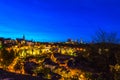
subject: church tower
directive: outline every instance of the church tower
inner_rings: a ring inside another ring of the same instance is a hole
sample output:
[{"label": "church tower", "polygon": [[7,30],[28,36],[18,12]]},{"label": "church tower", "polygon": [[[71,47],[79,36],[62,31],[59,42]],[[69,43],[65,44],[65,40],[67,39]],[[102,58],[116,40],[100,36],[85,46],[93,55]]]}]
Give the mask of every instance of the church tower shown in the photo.
[{"label": "church tower", "polygon": [[23,40],[25,40],[25,35],[23,33]]}]

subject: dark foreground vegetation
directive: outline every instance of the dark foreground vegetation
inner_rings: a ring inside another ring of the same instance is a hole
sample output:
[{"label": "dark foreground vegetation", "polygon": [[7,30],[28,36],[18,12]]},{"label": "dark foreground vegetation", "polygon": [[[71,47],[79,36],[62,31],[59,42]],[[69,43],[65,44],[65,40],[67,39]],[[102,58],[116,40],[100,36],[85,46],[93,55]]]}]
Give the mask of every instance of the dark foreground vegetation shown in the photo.
[{"label": "dark foreground vegetation", "polygon": [[31,76],[30,75],[26,75],[18,74],[6,71],[2,69],[0,69],[0,80],[45,80],[43,78]]}]

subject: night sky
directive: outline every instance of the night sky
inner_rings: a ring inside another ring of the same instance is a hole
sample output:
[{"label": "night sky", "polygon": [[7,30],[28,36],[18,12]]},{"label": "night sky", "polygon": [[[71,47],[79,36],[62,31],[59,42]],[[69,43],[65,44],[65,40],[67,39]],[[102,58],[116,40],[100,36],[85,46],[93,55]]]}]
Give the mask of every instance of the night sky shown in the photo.
[{"label": "night sky", "polygon": [[12,37],[10,38],[22,37],[23,33],[26,37],[26,38],[30,40],[33,39],[37,41],[64,41],[70,38],[75,40],[76,39],[82,39],[86,41],[90,41],[91,40],[91,36],[93,36],[96,30],[97,32],[98,28],[101,28],[109,32],[117,32],[119,37],[120,37],[120,0],[0,0],[0,37]]}]

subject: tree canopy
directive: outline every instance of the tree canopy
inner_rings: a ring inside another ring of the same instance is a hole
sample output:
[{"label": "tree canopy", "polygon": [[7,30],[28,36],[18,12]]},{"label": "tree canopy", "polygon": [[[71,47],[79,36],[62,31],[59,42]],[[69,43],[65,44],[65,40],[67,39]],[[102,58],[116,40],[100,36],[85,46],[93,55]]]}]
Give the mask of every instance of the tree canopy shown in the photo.
[{"label": "tree canopy", "polygon": [[99,29],[92,38],[94,39],[92,40],[96,43],[119,43],[120,41],[120,39],[118,37],[116,32],[108,32],[101,29]]}]

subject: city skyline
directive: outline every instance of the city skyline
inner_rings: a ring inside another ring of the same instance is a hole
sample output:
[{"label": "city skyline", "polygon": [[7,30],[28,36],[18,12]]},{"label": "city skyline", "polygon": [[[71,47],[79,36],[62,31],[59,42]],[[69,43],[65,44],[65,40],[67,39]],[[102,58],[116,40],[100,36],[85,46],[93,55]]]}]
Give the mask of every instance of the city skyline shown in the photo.
[{"label": "city skyline", "polygon": [[41,0],[29,0],[31,1],[23,0],[10,0],[12,1],[6,0],[1,0],[0,3],[0,12],[1,10],[0,17],[0,37],[2,37],[21,38],[23,34],[27,37],[25,38],[30,40],[33,39],[37,41],[44,41],[42,40],[49,41],[65,41],[69,38],[76,40],[77,39],[82,39],[86,41],[91,41],[91,37],[96,33],[94,32],[98,30],[98,28],[102,28],[104,30],[108,32],[116,32],[118,33],[118,37],[120,37],[120,25],[119,20],[120,22],[120,15],[119,17],[120,11],[120,4],[119,6],[120,1],[116,0],[110,0],[112,1],[104,0],[100,0],[96,1],[92,0],[79,0],[81,1],[75,0],[77,1],[69,0],[70,1],[66,0],[67,1],[61,0],[57,0],[59,1],[53,0],[45,0],[47,1]]}]

